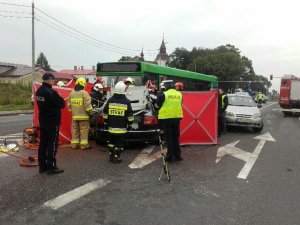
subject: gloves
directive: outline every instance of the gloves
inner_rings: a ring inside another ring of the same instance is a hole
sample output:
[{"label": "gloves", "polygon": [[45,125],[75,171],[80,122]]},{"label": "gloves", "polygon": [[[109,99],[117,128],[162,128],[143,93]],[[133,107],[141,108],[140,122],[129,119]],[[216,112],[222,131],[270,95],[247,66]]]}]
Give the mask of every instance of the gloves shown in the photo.
[{"label": "gloves", "polygon": [[127,131],[133,130],[132,129],[132,125],[128,125],[127,127]]},{"label": "gloves", "polygon": [[94,109],[91,110],[87,113],[91,116],[95,115],[95,114],[98,112]]}]

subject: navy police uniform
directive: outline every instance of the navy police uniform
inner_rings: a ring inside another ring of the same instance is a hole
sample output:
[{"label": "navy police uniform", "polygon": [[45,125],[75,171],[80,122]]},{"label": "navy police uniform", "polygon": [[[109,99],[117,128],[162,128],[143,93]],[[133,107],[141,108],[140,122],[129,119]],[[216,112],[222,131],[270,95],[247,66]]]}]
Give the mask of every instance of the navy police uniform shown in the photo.
[{"label": "navy police uniform", "polygon": [[[40,141],[38,151],[38,159],[40,168],[40,172],[51,171],[57,170],[56,161],[56,155],[58,144],[59,126],[61,122],[61,110],[65,105],[64,99],[54,90],[53,90],[51,85],[43,82],[40,88],[36,92],[36,99],[39,111],[40,137]],[[54,79],[54,75],[47,73],[43,75],[43,80]]]}]

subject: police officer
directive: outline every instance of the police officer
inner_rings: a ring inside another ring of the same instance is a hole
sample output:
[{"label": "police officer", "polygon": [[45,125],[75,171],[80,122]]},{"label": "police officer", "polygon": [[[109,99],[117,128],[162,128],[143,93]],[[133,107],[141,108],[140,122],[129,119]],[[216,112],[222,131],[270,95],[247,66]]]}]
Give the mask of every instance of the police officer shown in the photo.
[{"label": "police officer", "polygon": [[128,130],[132,130],[132,123],[134,119],[130,99],[129,101],[125,95],[126,89],[126,85],[121,81],[115,85],[114,92],[113,96],[108,100],[104,107],[103,115],[105,122],[105,129],[108,129],[109,135],[109,146],[108,144],[109,152],[109,160],[115,163],[119,163],[123,161],[119,158],[123,149],[123,145],[125,140],[125,136]]},{"label": "police officer", "polygon": [[77,78],[74,89],[69,96],[68,106],[68,110],[72,113],[72,135],[71,146],[74,150],[80,146],[82,150],[90,148],[88,141],[88,136],[90,125],[89,119],[89,115],[92,111],[91,98],[87,91],[84,90],[87,81],[83,78]]},{"label": "police officer", "polygon": [[64,170],[58,168],[56,162],[56,156],[58,144],[59,126],[61,122],[61,110],[65,105],[64,99],[54,90],[51,88],[54,84],[54,78],[53,74],[49,73],[45,73],[42,77],[43,82],[36,92],[36,99],[39,111],[40,137],[40,141],[38,151],[39,173],[47,172],[49,174],[55,174],[64,172]]},{"label": "police officer", "polygon": [[167,144],[167,155],[165,159],[167,162],[180,161],[182,160],[179,140],[180,132],[180,121],[183,117],[182,104],[182,94],[174,89],[173,84],[173,80],[166,80],[163,82],[166,89],[166,91],[159,95],[157,99],[156,106],[159,110],[158,118],[162,123]]},{"label": "police officer", "polygon": [[219,120],[219,124],[218,135],[220,136],[222,134],[226,134],[226,110],[228,106],[228,98],[226,93],[225,93],[223,88],[219,88],[219,116],[220,114]]},{"label": "police officer", "polygon": [[264,97],[263,93],[260,91],[259,91],[257,96],[258,104],[259,107],[263,107],[261,105]]}]

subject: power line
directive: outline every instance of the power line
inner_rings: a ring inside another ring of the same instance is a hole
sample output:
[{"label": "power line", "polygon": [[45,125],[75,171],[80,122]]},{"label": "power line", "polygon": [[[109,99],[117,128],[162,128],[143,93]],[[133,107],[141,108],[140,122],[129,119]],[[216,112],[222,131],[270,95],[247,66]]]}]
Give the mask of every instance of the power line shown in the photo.
[{"label": "power line", "polygon": [[32,7],[29,5],[20,4],[8,3],[4,2],[0,2],[0,4],[4,5],[8,5],[22,7]]},{"label": "power line", "polygon": [[[81,41],[84,41],[91,42],[97,45],[100,45],[104,48],[102,49],[108,50],[110,51],[110,48],[107,48],[109,47],[98,43],[82,37],[80,35],[79,37],[76,31],[76,33],[72,31],[67,31],[62,27],[51,21],[37,14],[37,19],[41,21],[47,23],[44,21],[46,21],[51,24],[55,26],[55,28],[58,28],[58,30],[68,35],[68,34],[72,34],[72,37],[76,37],[76,39],[81,38]],[[123,55],[126,52],[122,52]],[[111,50],[112,51],[114,51],[114,49]],[[45,24],[48,25],[50,24]],[[54,28],[53,26],[52,28]]]},{"label": "power line", "polygon": [[[37,14],[37,20],[52,28],[57,30],[67,35],[76,39],[84,42],[90,44],[92,43],[92,45],[105,50],[124,55],[129,54],[131,55],[134,52],[130,52],[123,50],[119,50],[113,49],[108,46],[102,44],[92,40],[90,40],[84,37],[78,36],[78,33],[73,31],[67,31],[62,27],[51,21]],[[149,52],[148,54],[150,55]],[[46,21],[48,22],[45,22]],[[51,24],[53,25],[50,25]]]},{"label": "power line", "polygon": [[128,53],[126,53],[117,51],[109,49],[107,49],[102,46],[97,45],[93,43],[90,43],[90,41],[82,39],[83,38],[79,38],[58,28],[51,25],[39,19],[35,19],[38,21],[46,25],[47,26],[48,26],[61,32],[68,36],[69,36],[83,42],[91,45],[101,49],[104,50],[105,50],[119,54],[123,55]]},{"label": "power line", "polygon": [[21,12],[17,11],[12,11],[0,10],[0,12],[9,13],[23,14],[32,14],[29,12],[23,12],[19,11]]},{"label": "power line", "polygon": [[[124,50],[136,52],[140,52],[141,50],[130,49],[117,46],[103,41],[97,39],[86,34],[85,34],[78,30],[68,25],[53,17],[43,11],[38,8],[35,7],[36,11],[37,10],[43,14],[54,20],[59,23],[67,27],[72,30],[77,32],[84,36],[89,38],[106,45],[116,48]],[[143,50],[146,51],[158,51],[156,50]]]},{"label": "power line", "polygon": [[1,17],[14,18],[32,18],[30,17],[26,17],[16,16],[6,15],[2,15],[0,14]]}]

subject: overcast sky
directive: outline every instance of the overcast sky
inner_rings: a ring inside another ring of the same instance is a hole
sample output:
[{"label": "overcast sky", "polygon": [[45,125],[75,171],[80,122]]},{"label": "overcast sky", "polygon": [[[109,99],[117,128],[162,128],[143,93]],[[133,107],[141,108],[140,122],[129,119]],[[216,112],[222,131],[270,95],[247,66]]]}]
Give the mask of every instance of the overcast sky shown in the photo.
[{"label": "overcast sky", "polygon": [[[300,75],[300,32],[298,24],[300,20],[299,5],[298,0],[250,0],[187,0],[183,1],[175,0],[154,0],[150,1],[132,0],[121,1],[113,0],[108,1],[92,0],[81,1],[77,0],[35,0],[37,18],[36,25],[36,57],[40,52],[44,52],[52,68],[56,70],[65,69],[72,69],[74,65],[90,68],[98,62],[117,61],[122,55],[138,55],[143,45],[146,60],[154,60],[161,42],[164,33],[168,54],[172,53],[176,47],[183,47],[190,50],[194,47],[214,48],[221,45],[231,44],[240,49],[241,54],[252,60],[256,74],[261,74],[267,77],[272,73],[276,78],[286,74]],[[31,7],[11,6],[0,4],[0,62],[31,64],[31,18],[14,18],[16,17],[30,17]],[[31,5],[31,0],[0,0],[1,3],[6,2],[14,4]],[[43,12],[88,36],[85,36],[58,23],[41,12]],[[272,89],[279,90],[279,79],[274,78]],[[65,33],[49,27],[49,25],[56,27]],[[85,41],[76,40],[75,37]]]}]

